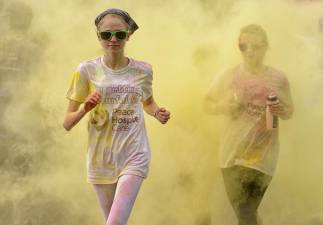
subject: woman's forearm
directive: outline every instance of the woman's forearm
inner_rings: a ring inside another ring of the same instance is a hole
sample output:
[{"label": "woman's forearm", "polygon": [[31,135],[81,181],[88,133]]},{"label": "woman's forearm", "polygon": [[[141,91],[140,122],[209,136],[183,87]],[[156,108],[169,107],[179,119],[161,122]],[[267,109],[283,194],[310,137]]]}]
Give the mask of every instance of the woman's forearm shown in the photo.
[{"label": "woman's forearm", "polygon": [[152,116],[155,116],[155,112],[157,111],[159,107],[158,106],[155,102],[153,102],[148,105],[144,105],[144,109],[146,113]]},{"label": "woman's forearm", "polygon": [[81,107],[81,108],[74,112],[68,112],[65,117],[64,121],[63,126],[67,131],[71,130],[84,116],[86,113],[86,112],[84,108],[85,107]]},{"label": "woman's forearm", "polygon": [[155,115],[156,112],[159,108],[157,104],[152,97],[148,99],[144,102],[143,103],[143,107],[146,113],[152,116],[156,116]]}]

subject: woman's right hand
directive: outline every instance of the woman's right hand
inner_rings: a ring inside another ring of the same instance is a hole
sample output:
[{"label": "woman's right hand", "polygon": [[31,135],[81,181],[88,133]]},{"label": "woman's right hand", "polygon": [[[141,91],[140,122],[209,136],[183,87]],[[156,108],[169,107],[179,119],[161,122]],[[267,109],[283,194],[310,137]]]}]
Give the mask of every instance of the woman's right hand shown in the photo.
[{"label": "woman's right hand", "polygon": [[241,114],[243,108],[243,104],[240,102],[238,97],[236,93],[233,94],[231,93],[223,99],[223,102],[225,110],[224,111],[233,119],[237,119]]},{"label": "woman's right hand", "polygon": [[236,102],[231,102],[227,103],[227,109],[230,116],[231,114],[231,118],[234,119],[238,118],[240,116],[242,109],[242,105]]},{"label": "woman's right hand", "polygon": [[92,93],[93,94],[88,95],[86,99],[85,98],[84,106],[84,110],[86,113],[92,110],[97,105],[101,102],[101,96],[100,92],[96,91]]}]

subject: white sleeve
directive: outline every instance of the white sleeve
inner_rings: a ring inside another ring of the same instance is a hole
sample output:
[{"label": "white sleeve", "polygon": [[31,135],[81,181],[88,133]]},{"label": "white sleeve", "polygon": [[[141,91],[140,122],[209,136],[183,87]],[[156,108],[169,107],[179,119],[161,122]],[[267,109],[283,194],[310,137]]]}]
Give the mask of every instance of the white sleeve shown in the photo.
[{"label": "white sleeve", "polygon": [[146,100],[153,95],[152,86],[153,75],[153,71],[151,70],[150,69],[149,74],[148,72],[144,78],[144,80],[142,86],[143,95],[142,97],[144,102]]}]

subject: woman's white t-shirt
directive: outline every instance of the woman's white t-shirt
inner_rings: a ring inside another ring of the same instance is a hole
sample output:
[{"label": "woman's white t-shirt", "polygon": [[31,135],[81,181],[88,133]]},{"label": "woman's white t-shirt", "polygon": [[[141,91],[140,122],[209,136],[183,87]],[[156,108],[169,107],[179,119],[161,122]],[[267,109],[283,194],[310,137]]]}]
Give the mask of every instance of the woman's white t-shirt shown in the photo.
[{"label": "woman's white t-shirt", "polygon": [[90,93],[96,90],[102,94],[101,103],[94,108],[90,113],[88,125],[88,145],[87,164],[88,182],[95,184],[104,184],[115,183],[120,176],[126,174],[136,175],[145,178],[148,173],[150,158],[150,150],[145,127],[144,116],[142,102],[152,96],[152,69],[150,65],[144,62],[138,61],[130,58],[127,66],[119,70],[113,70],[106,66],[102,57],[87,61],[80,64],[74,75],[69,89],[67,95],[68,99],[82,103]]}]

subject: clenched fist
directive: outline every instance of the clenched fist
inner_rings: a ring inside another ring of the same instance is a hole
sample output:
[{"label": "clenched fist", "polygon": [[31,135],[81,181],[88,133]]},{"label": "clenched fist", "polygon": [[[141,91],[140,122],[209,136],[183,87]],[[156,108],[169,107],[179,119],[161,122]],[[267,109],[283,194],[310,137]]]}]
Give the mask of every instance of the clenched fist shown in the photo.
[{"label": "clenched fist", "polygon": [[155,112],[154,116],[157,120],[163,124],[167,123],[167,122],[170,118],[170,112],[165,109],[166,108],[160,108]]},{"label": "clenched fist", "polygon": [[84,108],[85,112],[89,112],[90,111],[97,105],[101,102],[101,94],[97,91],[95,91],[95,92],[87,96],[87,97],[84,103]]}]

